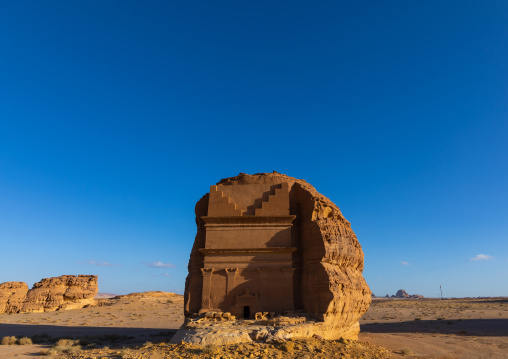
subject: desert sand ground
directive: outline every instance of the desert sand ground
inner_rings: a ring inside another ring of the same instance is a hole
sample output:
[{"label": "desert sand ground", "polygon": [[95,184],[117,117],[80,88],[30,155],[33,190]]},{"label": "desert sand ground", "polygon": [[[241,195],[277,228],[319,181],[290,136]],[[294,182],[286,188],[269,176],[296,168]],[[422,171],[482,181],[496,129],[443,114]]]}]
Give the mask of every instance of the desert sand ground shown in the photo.
[{"label": "desert sand ground", "polygon": [[457,358],[508,358],[508,298],[500,298],[472,299],[451,299],[447,300],[429,299],[412,300],[380,299],[375,299],[361,321],[361,331],[359,339],[391,349],[398,353],[406,353],[407,357],[452,359]]},{"label": "desert sand ground", "polygon": [[122,296],[117,299],[99,299],[100,306],[73,310],[24,314],[0,314],[0,339],[5,336],[30,337],[36,336],[36,340],[46,341],[45,345],[8,346],[0,344],[0,358],[10,358],[16,355],[16,358],[33,358],[34,354],[50,346],[46,337],[57,338],[78,338],[91,337],[88,341],[96,341],[101,345],[113,346],[117,344],[127,345],[144,342],[170,336],[178,329],[183,322],[183,296],[164,292],[147,292]]},{"label": "desert sand ground", "polygon": [[508,298],[436,300],[432,299],[414,300],[375,299],[361,321],[362,332],[358,342],[324,341],[317,339],[274,344],[244,344],[213,348],[199,348],[183,345],[176,346],[166,343],[183,322],[183,297],[172,293],[148,292],[109,299],[100,299],[100,306],[75,310],[40,313],[0,315],[0,338],[6,336],[29,337],[42,344],[26,345],[0,345],[0,358],[32,358],[56,345],[57,338],[72,338],[81,340],[62,344],[52,357],[59,358],[175,358],[179,357],[238,358],[242,357],[263,358],[438,358],[444,359],[463,358],[508,358]]}]

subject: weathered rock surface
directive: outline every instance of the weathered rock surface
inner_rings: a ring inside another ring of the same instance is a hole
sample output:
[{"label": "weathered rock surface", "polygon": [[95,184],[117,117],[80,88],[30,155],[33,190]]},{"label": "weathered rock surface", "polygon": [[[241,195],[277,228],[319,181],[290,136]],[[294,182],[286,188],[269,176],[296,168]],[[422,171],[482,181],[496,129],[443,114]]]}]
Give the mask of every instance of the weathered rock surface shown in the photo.
[{"label": "weathered rock surface", "polygon": [[0,284],[0,312],[13,313],[42,312],[64,309],[74,309],[81,308],[96,303],[94,298],[98,291],[97,276],[91,275],[65,275],[58,277],[46,278],[35,284],[32,289],[28,290],[28,286],[22,282],[9,282]]},{"label": "weathered rock surface", "polygon": [[218,327],[187,328],[186,330],[180,330],[172,337],[171,342],[176,344],[183,343],[187,343],[202,346],[207,346],[228,345],[251,342],[253,342],[249,334],[252,332],[251,328],[243,327],[245,328],[239,327],[230,328],[222,326]]},{"label": "weathered rock surface", "polygon": [[14,313],[19,311],[25,298],[28,291],[28,287],[26,283],[22,282],[6,282],[0,284],[0,313]]},{"label": "weathered rock surface", "polygon": [[[257,358],[299,359],[304,358],[310,359],[315,358],[342,358],[393,359],[395,354],[391,351],[366,342],[347,340],[328,341],[317,338],[309,338],[307,339],[290,341],[276,340],[268,343],[258,342],[243,342],[238,344],[218,345],[211,345],[203,351],[203,344],[190,344],[186,342],[175,345],[164,343],[153,343],[149,341],[142,345],[121,350],[124,358],[170,358],[174,359],[193,358],[223,358],[234,359]],[[66,358],[82,359],[83,357],[92,358],[120,358],[118,346],[110,348],[106,347],[87,348],[85,353],[67,354]]]},{"label": "weathered rock surface", "polygon": [[[359,330],[359,319],[367,310],[371,301],[371,292],[362,275],[364,264],[362,248],[349,223],[344,217],[338,207],[327,198],[319,193],[308,182],[274,172],[251,175],[244,174],[224,179],[216,184],[219,186],[259,184],[277,185],[287,182],[289,191],[290,214],[296,216],[291,229],[291,238],[292,246],[298,248],[293,254],[293,265],[295,269],[293,279],[294,312],[311,320],[306,323],[279,328],[278,335],[285,338],[309,337],[315,334],[326,339],[352,338],[356,340]],[[201,310],[202,298],[204,256],[200,249],[205,248],[206,230],[202,217],[207,216],[209,197],[208,193],[197,202],[195,209],[197,228],[197,232],[189,263],[189,274],[186,281],[185,298],[185,316],[190,317]]]}]

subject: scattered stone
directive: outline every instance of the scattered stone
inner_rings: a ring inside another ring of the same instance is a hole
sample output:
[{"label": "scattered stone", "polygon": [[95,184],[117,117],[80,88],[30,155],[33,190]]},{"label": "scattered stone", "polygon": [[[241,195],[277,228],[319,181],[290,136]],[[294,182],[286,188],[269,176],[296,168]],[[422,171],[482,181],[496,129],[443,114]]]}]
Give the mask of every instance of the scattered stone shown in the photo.
[{"label": "scattered stone", "polygon": [[[223,345],[202,347],[190,344],[147,343],[141,347],[129,348],[129,358],[228,358],[232,359],[243,358],[285,358],[289,359],[304,358],[354,358],[387,359],[395,357],[391,351],[366,342],[353,342],[347,347],[337,341],[330,341],[326,340],[320,341],[311,338],[304,340],[298,340],[282,342],[274,347],[264,343],[258,343]],[[65,354],[65,358],[110,358],[119,357],[121,352],[117,349],[101,348],[103,349],[89,349],[76,353]]]}]

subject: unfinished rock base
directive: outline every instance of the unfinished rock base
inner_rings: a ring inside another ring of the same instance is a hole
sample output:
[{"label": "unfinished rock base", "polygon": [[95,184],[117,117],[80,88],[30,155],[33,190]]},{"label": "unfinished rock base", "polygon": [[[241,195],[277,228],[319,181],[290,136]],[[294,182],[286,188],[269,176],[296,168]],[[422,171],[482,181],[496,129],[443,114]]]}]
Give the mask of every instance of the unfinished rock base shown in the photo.
[{"label": "unfinished rock base", "polygon": [[[315,337],[326,339],[342,338],[347,339],[356,339],[360,329],[359,324],[351,326],[350,331],[337,330],[315,320],[302,316],[295,316],[287,317],[281,316],[271,317],[265,313],[256,313],[257,320],[238,320],[227,313],[208,313],[204,318],[188,318],[185,323],[172,338],[170,344],[176,344],[187,343],[201,346],[212,345],[225,345],[259,341],[268,343]],[[333,332],[328,332],[326,328]]]}]

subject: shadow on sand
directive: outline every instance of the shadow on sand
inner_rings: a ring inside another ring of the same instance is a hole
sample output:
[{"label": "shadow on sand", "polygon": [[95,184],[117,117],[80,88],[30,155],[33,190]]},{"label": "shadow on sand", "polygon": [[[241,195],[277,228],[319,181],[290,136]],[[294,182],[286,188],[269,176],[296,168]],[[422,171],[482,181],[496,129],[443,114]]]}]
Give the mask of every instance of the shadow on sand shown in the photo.
[{"label": "shadow on sand", "polygon": [[417,332],[426,333],[453,334],[471,336],[508,336],[508,319],[469,319],[465,320],[421,320],[400,322],[382,323],[377,323],[361,324],[361,332],[378,333],[413,333]]},{"label": "shadow on sand", "polygon": [[68,326],[44,325],[14,324],[0,324],[0,338],[6,336],[24,336],[31,337],[35,335],[48,335],[53,338],[80,338],[85,336],[108,335],[117,335],[123,337],[133,337],[138,339],[141,337],[155,337],[160,336],[170,337],[174,335],[177,329],[145,328],[108,327]]},{"label": "shadow on sand", "polygon": [[501,299],[483,300],[471,300],[467,302],[471,303],[504,303],[508,303],[508,298],[501,298]]}]

